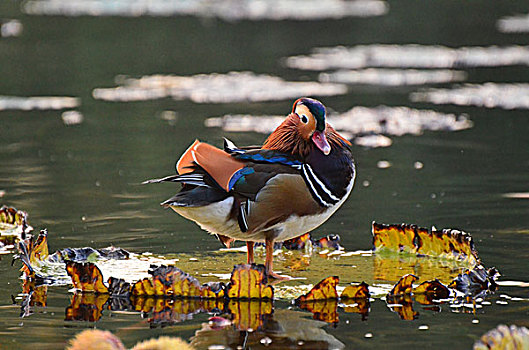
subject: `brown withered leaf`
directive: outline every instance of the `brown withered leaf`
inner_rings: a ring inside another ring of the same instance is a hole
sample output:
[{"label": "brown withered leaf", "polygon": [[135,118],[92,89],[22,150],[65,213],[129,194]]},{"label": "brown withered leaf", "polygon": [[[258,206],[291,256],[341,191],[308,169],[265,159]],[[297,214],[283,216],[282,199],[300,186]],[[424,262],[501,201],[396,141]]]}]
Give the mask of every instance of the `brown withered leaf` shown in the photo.
[{"label": "brown withered leaf", "polygon": [[48,244],[47,239],[48,234],[46,229],[42,229],[36,239],[32,244],[29,252],[30,256],[30,261],[33,265],[45,259],[49,256]]},{"label": "brown withered leaf", "polygon": [[245,331],[250,329],[255,330],[259,330],[263,325],[265,316],[273,314],[273,305],[271,300],[243,300],[229,299],[227,306],[227,310],[231,315],[232,323],[236,328],[238,330]]},{"label": "brown withered leaf", "polygon": [[124,279],[118,278],[110,277],[107,282],[108,286],[109,294],[113,296],[128,297],[130,293],[131,287],[130,283],[126,282]]},{"label": "brown withered leaf", "polygon": [[504,325],[500,325],[484,334],[479,340],[474,343],[473,350],[490,350],[517,349],[529,349],[529,330],[525,327],[519,327],[515,325],[508,326]]},{"label": "brown withered leaf", "polygon": [[313,245],[316,247],[322,248],[337,249],[343,249],[343,248],[340,244],[340,236],[336,234],[332,234],[327,236],[326,236],[318,240],[313,240]]},{"label": "brown withered leaf", "polygon": [[75,293],[72,298],[70,306],[67,307],[65,311],[65,321],[81,321],[96,322],[101,318],[104,307],[109,298],[109,294],[80,293]]},{"label": "brown withered leaf", "polygon": [[409,274],[402,276],[400,280],[396,283],[392,289],[388,294],[393,296],[396,295],[410,295],[413,287],[412,284],[419,279],[418,277],[412,274]]},{"label": "brown withered leaf", "polygon": [[[439,280],[435,279],[436,280],[426,281],[421,284],[412,290],[416,300],[422,304],[431,304],[434,300],[445,299],[449,297],[450,293],[448,287],[441,283]],[[424,298],[418,298],[419,295],[424,296]]]},{"label": "brown withered leaf", "polygon": [[21,210],[17,210],[16,208],[3,205],[0,209],[0,242],[7,244],[13,244],[20,238],[25,239],[24,235],[32,231],[32,227],[28,225],[27,217],[27,213]]},{"label": "brown withered leaf", "polygon": [[419,317],[419,313],[413,309],[413,301],[410,294],[405,295],[386,295],[386,301],[387,305],[392,311],[397,313],[402,320],[413,320]]},{"label": "brown withered leaf", "polygon": [[223,299],[225,295],[225,291],[226,287],[224,283],[220,282],[211,282],[204,284],[201,286],[200,297],[204,299]]},{"label": "brown withered leaf", "polygon": [[340,299],[365,299],[370,297],[370,293],[368,288],[368,284],[364,282],[359,283],[361,284],[353,285],[351,284],[344,289],[340,297]]},{"label": "brown withered leaf", "polygon": [[82,292],[91,292],[99,294],[109,294],[109,289],[103,282],[103,277],[99,268],[94,263],[81,263],[70,261],[66,261],[66,270],[69,276],[71,277],[74,287]]},{"label": "brown withered leaf", "polygon": [[355,301],[352,303],[348,302],[353,299],[348,299],[342,300],[343,304],[339,305],[343,307],[344,312],[349,313],[356,313],[361,315],[362,316],[362,320],[366,320],[369,313],[370,307],[370,302],[368,298],[358,298],[353,300]]},{"label": "brown withered leaf", "polygon": [[19,254],[18,257],[23,263],[21,270],[29,277],[35,278],[41,276],[35,276],[34,267],[40,265],[42,261],[49,257],[49,253],[47,239],[47,229],[42,229],[36,238],[32,235],[27,235],[26,238],[19,241],[17,246]]},{"label": "brown withered leaf", "polygon": [[134,283],[132,287],[131,294],[135,296],[153,296],[155,295],[155,291],[152,282],[149,278],[142,278],[144,279],[138,281]]},{"label": "brown withered leaf", "polygon": [[312,299],[305,301],[301,301],[297,304],[300,308],[308,311],[313,313],[313,319],[323,321],[332,324],[336,324],[339,322],[339,318],[337,310],[338,303],[338,299]]},{"label": "brown withered leaf", "polygon": [[330,276],[321,281],[317,284],[306,294],[301,296],[296,299],[296,303],[300,303],[305,302],[317,300],[338,299],[336,287],[339,281],[339,277],[335,276]]},{"label": "brown withered leaf", "polygon": [[383,249],[399,253],[405,253],[422,255],[436,257],[461,261],[472,265],[476,264],[479,260],[472,238],[469,234],[462,231],[449,229],[437,230],[430,230],[409,224],[391,225],[381,224],[374,222],[372,223],[373,245],[376,252]]},{"label": "brown withered leaf", "polygon": [[458,275],[448,286],[449,288],[453,288],[464,294],[465,297],[474,298],[480,297],[487,293],[496,291],[497,287],[496,280],[500,275],[496,268],[485,269],[481,264],[471,270],[469,269]]},{"label": "brown withered leaf", "polygon": [[152,276],[154,291],[155,295],[180,298],[198,298],[201,294],[201,286],[198,280],[174,266],[168,266],[162,265],[153,267],[149,272]]},{"label": "brown withered leaf", "polygon": [[264,265],[248,264],[241,264],[235,266],[232,272],[229,285],[228,283],[226,295],[229,299],[273,299],[273,288],[267,284],[266,271]]},{"label": "brown withered leaf", "polygon": [[310,233],[306,233],[298,237],[282,242],[282,247],[283,247],[289,250],[301,250],[305,249],[306,246],[312,244],[311,239],[311,235]]}]

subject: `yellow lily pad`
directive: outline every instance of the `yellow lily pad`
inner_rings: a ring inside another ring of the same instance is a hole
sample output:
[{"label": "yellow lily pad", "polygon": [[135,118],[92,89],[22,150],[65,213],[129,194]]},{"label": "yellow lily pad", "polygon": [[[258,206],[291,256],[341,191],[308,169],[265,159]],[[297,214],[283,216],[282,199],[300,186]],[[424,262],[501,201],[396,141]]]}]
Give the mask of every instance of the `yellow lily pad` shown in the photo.
[{"label": "yellow lily pad", "polygon": [[307,294],[303,295],[296,299],[296,302],[302,303],[305,302],[317,300],[338,299],[336,287],[339,281],[339,277],[335,276],[330,276],[321,281],[310,290]]},{"label": "yellow lily pad", "polygon": [[474,247],[474,243],[470,234],[458,230],[446,229],[439,231],[434,229],[430,230],[409,224],[391,225],[381,224],[373,222],[372,228],[374,251],[387,250],[399,253],[404,253],[436,257],[466,262],[474,266],[479,260],[477,252]]},{"label": "yellow lily pad", "polygon": [[407,275],[402,276],[400,280],[394,285],[392,289],[388,294],[393,296],[396,295],[410,295],[413,287],[412,284],[419,279],[417,276],[411,274],[407,274]]},{"label": "yellow lily pad", "polygon": [[340,297],[340,299],[363,299],[368,298],[371,296],[370,295],[367,283],[363,282],[359,283],[361,284],[353,285],[351,284],[344,289]]},{"label": "yellow lily pad", "polygon": [[229,299],[273,299],[273,288],[267,285],[267,279],[264,265],[246,264],[235,265],[228,285],[226,294]]},{"label": "yellow lily pad", "polygon": [[81,263],[70,261],[66,262],[66,270],[72,281],[75,288],[83,292],[91,292],[99,294],[108,294],[109,292],[108,287],[103,282],[103,277],[99,268],[94,263]]}]

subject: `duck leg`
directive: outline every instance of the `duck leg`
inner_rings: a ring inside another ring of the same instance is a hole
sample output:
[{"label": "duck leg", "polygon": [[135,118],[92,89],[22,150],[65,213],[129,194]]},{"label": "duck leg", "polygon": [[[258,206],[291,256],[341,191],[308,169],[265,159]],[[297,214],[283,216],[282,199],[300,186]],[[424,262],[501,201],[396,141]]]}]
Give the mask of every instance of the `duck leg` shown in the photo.
[{"label": "duck leg", "polygon": [[248,241],[246,242],[247,248],[247,263],[249,264],[253,264],[254,262],[254,242]]},{"label": "duck leg", "polygon": [[285,280],[289,279],[289,277],[278,275],[279,274],[273,272],[273,261],[274,243],[272,239],[265,238],[265,242],[266,250],[266,254],[265,265],[268,277],[273,278],[279,280]]}]

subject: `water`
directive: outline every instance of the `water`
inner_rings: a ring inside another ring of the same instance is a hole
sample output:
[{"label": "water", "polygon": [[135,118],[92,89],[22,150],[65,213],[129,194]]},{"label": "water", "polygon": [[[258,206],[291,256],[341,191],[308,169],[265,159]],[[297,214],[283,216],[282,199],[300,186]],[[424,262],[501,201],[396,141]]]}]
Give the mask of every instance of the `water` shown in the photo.
[{"label": "water", "polygon": [[[0,190],[6,191],[0,202],[28,211],[30,222],[36,229],[49,228],[50,250],[86,246],[100,248],[113,244],[137,253],[200,255],[201,259],[219,259],[212,252],[221,245],[193,224],[157,205],[176,191],[171,185],[139,186],[141,180],[173,173],[176,159],[196,137],[220,146],[224,135],[241,145],[261,143],[266,135],[250,132],[229,132],[203,126],[206,119],[230,114],[284,115],[290,110],[293,98],[259,102],[198,103],[168,98],[134,102],[107,102],[92,98],[93,89],[118,87],[122,74],[135,78],[156,74],[189,76],[202,73],[250,72],[275,76],[288,81],[317,81],[321,72],[292,69],[285,65],[287,57],[311,54],[315,48],[326,47],[386,44],[442,45],[450,48],[529,45],[529,35],[500,33],[497,28],[498,19],[529,11],[526,2],[436,2],[390,1],[387,15],[364,18],[351,17],[336,20],[294,21],[239,20],[234,22],[193,16],[173,17],[73,17],[26,15],[20,10],[20,1],[0,3],[0,17],[21,22],[22,30],[12,20],[0,42],[0,96],[22,97],[51,96],[80,98],[80,106],[63,109],[0,110]],[[453,104],[439,105],[411,100],[409,94],[433,87],[454,89],[457,83],[414,86],[349,85],[346,94],[320,98],[332,110],[343,113],[355,106],[403,106],[458,115],[467,114],[474,127],[456,132],[428,131],[421,135],[394,136],[390,147],[372,149],[352,146],[359,171],[355,189],[343,208],[313,234],[320,236],[338,232],[347,251],[371,248],[370,221],[456,228],[471,232],[484,265],[498,267],[504,280],[527,281],[529,201],[504,195],[527,191],[529,167],[529,121],[526,108],[510,110]],[[372,303],[367,319],[339,308],[339,324],[320,328],[349,348],[470,347],[481,334],[501,323],[527,326],[528,300],[512,301],[496,296],[489,299],[492,304],[467,314],[443,305],[440,313],[414,306],[419,315],[415,321],[403,321],[379,299]],[[63,321],[71,296],[66,287],[48,287],[47,307],[36,307],[32,316],[19,318],[20,308],[11,298],[21,292],[18,265],[11,267],[11,256],[5,254],[0,261],[0,269],[4,282],[0,284],[0,344],[7,349],[32,348],[61,349],[71,337],[83,329],[95,327],[112,331],[130,347],[138,341],[166,334],[191,339],[210,315],[201,313],[188,320],[163,328],[151,328],[141,314],[105,311],[98,323]],[[527,83],[529,76],[527,65],[489,66],[456,67],[466,75],[465,83]],[[504,286],[499,294],[527,298],[527,289]],[[61,115],[71,109],[83,115],[80,123],[65,124]],[[332,274],[340,274],[340,270],[321,271],[321,266],[313,271],[315,281]],[[234,262],[220,262],[220,273],[230,272]],[[368,268],[360,275],[371,284],[376,280]],[[289,303],[277,302],[275,313],[286,312]],[[389,169],[376,167],[381,159],[391,162]],[[312,313],[304,312],[304,320],[312,318]],[[244,261],[242,253],[231,260]]]}]

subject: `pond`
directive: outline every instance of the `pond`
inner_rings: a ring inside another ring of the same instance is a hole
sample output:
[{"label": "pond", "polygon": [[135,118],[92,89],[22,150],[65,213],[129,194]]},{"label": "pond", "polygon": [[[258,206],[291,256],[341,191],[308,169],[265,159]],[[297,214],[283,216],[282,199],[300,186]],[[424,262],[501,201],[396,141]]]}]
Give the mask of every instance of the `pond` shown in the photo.
[{"label": "pond", "polygon": [[[137,254],[178,259],[175,264],[205,283],[216,274],[230,274],[234,264],[245,262],[245,253],[219,253],[222,244],[193,223],[158,205],[178,190],[173,184],[141,185],[144,180],[172,174],[178,157],[197,138],[220,147],[225,136],[238,145],[261,144],[276,117],[288,114],[295,99],[307,94],[321,100],[351,141],[358,172],[353,192],[342,208],[312,233],[315,238],[338,233],[347,252],[372,249],[371,222],[411,223],[426,227],[459,229],[471,234],[484,266],[499,268],[501,281],[528,281],[529,253],[529,29],[520,18],[529,12],[527,1],[418,2],[414,1],[325,1],[271,3],[267,8],[259,1],[206,3],[198,0],[172,6],[164,1],[63,2],[48,0],[23,2],[17,0],[0,3],[0,203],[26,211],[35,232],[47,227],[50,250],[88,246],[99,249],[113,245]],[[502,286],[481,308],[425,307],[415,303],[416,318],[405,321],[378,297],[363,315],[338,307],[338,323],[314,322],[312,313],[292,305],[288,297],[274,302],[272,319],[291,335],[306,327],[319,337],[319,348],[469,348],[484,333],[502,323],[529,327],[529,297],[527,288]],[[48,286],[44,305],[32,307],[32,314],[21,317],[22,284],[19,260],[12,265],[13,253],[0,255],[0,348],[5,349],[61,349],[81,330],[95,328],[114,332],[128,348],[142,340],[165,335],[180,337],[208,349],[208,338],[244,347],[253,334],[231,328],[211,335],[201,328],[213,314],[204,312],[174,317],[171,323],[153,323],[151,315],[128,310],[104,310],[96,321],[67,321],[65,315],[73,300],[71,286]],[[373,253],[348,258],[315,257],[303,271],[289,270],[286,259],[277,258],[277,269],[312,284],[332,275],[341,276],[341,286],[354,282],[391,285],[414,266],[395,263],[383,277]],[[436,268],[425,265],[420,281],[435,277]],[[301,347],[310,340],[299,334],[291,348]],[[235,127],[227,127],[226,116],[235,117]],[[111,273],[119,274],[124,266],[115,266]],[[254,347],[266,345],[257,338]],[[448,276],[437,276],[448,284]],[[265,338],[265,330],[255,335]]]}]

